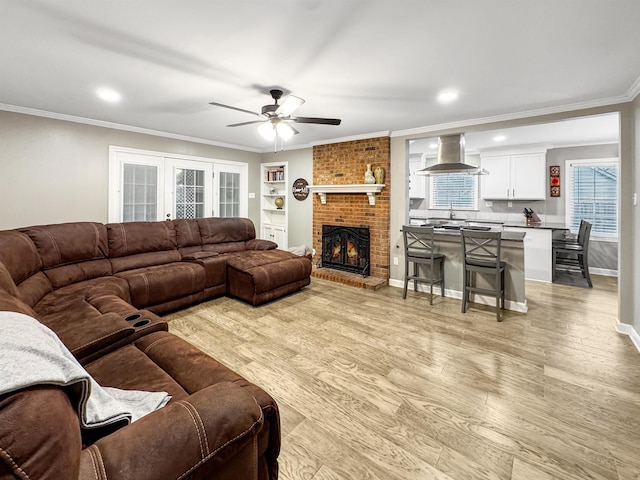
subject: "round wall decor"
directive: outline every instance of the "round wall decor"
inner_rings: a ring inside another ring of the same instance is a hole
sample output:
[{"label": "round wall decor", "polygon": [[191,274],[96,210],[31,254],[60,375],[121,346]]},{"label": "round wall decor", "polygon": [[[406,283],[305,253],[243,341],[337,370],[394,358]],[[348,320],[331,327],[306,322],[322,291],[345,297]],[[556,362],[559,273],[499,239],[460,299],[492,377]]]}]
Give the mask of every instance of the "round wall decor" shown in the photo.
[{"label": "round wall decor", "polygon": [[302,178],[298,178],[293,182],[292,191],[293,195],[297,200],[302,201],[306,199],[309,195],[308,182]]}]

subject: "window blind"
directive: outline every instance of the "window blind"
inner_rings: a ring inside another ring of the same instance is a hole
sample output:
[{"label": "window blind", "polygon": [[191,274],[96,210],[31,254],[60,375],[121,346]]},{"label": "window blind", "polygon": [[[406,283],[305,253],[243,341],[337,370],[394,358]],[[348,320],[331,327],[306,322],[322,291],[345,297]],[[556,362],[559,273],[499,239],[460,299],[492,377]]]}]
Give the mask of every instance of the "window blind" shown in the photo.
[{"label": "window blind", "polygon": [[462,174],[450,174],[446,175],[434,175],[430,177],[430,208],[435,208],[463,210],[473,210],[477,209],[478,189],[478,179],[477,175]]},{"label": "window blind", "polygon": [[573,161],[569,163],[569,197],[567,213],[567,226],[573,231],[578,231],[581,219],[592,223],[592,234],[596,233],[605,236],[617,237],[617,232],[618,203],[617,199],[618,183],[618,168],[617,161],[604,160],[599,162],[590,161],[586,162]]}]

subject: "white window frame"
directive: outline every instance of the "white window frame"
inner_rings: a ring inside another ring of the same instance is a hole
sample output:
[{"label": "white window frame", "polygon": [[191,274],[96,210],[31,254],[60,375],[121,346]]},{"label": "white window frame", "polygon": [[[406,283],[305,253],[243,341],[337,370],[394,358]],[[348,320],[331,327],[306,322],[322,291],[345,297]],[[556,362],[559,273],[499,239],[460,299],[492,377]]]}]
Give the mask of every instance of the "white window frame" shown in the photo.
[{"label": "white window frame", "polygon": [[[462,173],[456,174],[451,173],[447,174],[435,174],[429,176],[429,209],[434,210],[474,211],[478,211],[479,191],[479,186],[478,175],[471,175],[467,173]],[[450,178],[455,176],[462,176],[471,178],[473,181],[472,191],[473,205],[468,206],[464,206],[438,204],[435,197],[436,190],[434,187],[435,178]]]},{"label": "white window frame", "polygon": [[[565,198],[565,224],[567,228],[571,229],[572,222],[573,202],[573,192],[571,187],[573,182],[573,170],[574,166],[581,167],[615,166],[618,168],[618,178],[616,184],[616,227],[617,233],[604,233],[591,231],[590,238],[594,240],[616,242],[619,240],[620,202],[620,166],[618,158],[602,158],[598,159],[565,160],[566,191]],[[577,230],[572,230],[572,233],[577,233]]]}]

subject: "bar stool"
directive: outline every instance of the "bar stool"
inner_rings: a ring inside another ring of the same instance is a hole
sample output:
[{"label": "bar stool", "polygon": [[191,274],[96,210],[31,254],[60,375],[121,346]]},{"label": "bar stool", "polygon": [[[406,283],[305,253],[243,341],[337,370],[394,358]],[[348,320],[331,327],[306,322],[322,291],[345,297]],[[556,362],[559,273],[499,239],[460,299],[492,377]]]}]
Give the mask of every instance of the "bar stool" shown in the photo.
[{"label": "bar stool", "polygon": [[[408,226],[404,225],[402,231],[404,240],[405,270],[403,297],[405,300],[407,292],[408,281],[413,279],[415,291],[418,283],[425,283],[430,285],[430,293],[429,302],[432,306],[433,292],[433,284],[440,284],[441,294],[444,298],[444,255],[440,254],[434,253],[434,231],[433,227],[414,226]],[[419,265],[425,265],[429,267],[428,276],[419,276]],[[414,264],[413,274],[410,274],[410,262]],[[436,276],[436,266],[439,271]]]},{"label": "bar stool", "polygon": [[588,250],[590,234],[592,223],[582,220],[578,236],[577,243],[554,244],[552,248],[553,259],[552,270],[552,280],[555,279],[557,270],[574,271],[580,272],[587,282],[590,289],[592,287],[592,282],[590,276],[588,262]]},{"label": "bar stool", "polygon": [[[501,316],[501,309],[504,309],[505,297],[505,274],[506,262],[500,260],[501,232],[468,230],[463,228],[460,232],[461,236],[464,270],[462,308],[461,312],[465,314],[470,293],[479,293],[496,297],[496,316],[498,322],[502,321]],[[495,275],[494,288],[481,288],[473,285],[473,273]]]}]

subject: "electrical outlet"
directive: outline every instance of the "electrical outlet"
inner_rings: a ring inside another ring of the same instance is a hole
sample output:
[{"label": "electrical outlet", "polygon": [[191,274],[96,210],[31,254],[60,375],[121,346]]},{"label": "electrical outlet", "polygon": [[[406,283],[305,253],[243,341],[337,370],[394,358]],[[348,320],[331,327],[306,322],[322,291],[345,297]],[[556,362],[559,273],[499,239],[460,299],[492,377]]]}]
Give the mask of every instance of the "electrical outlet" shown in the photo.
[{"label": "electrical outlet", "polygon": [[393,257],[393,264],[395,265],[399,265],[399,261],[398,257]]},{"label": "electrical outlet", "polygon": [[256,197],[256,196],[254,192],[250,192],[249,195],[249,199],[255,199]]}]

